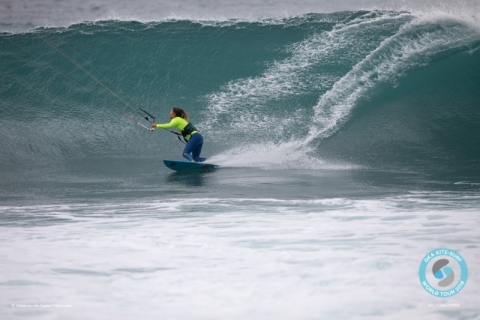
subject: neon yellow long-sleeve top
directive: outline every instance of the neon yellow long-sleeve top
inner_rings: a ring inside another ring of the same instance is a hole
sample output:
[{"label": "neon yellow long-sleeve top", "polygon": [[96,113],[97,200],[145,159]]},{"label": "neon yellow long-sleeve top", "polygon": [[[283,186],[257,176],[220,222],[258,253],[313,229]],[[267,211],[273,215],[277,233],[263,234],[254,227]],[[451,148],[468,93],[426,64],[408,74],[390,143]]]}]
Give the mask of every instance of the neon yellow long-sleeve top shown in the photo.
[{"label": "neon yellow long-sleeve top", "polygon": [[[169,122],[171,123],[162,124],[158,124],[157,123],[156,128],[162,129],[166,129],[174,127],[176,127],[179,131],[183,131],[187,125],[188,123],[186,120],[180,117],[175,117]],[[187,141],[190,139],[191,135],[192,135],[198,132],[198,131],[194,130],[191,134],[186,136],[185,139]]]}]

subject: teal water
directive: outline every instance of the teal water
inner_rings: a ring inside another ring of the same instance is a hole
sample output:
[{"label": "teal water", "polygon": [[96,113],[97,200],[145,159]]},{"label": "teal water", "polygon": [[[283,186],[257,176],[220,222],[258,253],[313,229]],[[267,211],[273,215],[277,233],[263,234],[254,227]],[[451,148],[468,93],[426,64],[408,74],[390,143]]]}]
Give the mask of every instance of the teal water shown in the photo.
[{"label": "teal water", "polygon": [[[108,19],[81,22],[62,27],[41,26],[27,31],[4,31],[0,37],[0,259],[1,318],[12,319],[27,316],[40,319],[94,317],[100,318],[235,319],[325,319],[418,318],[438,319],[479,318],[478,236],[480,195],[480,30],[473,17],[442,13],[418,14],[407,11],[366,10],[308,14],[279,18],[249,19],[166,19],[150,22],[125,19]],[[150,126],[138,111],[143,107],[165,123],[172,105],[185,108],[205,140],[202,156],[219,165],[219,170],[178,174],[163,166],[162,159],[180,159],[184,145],[168,131],[149,132],[126,117]],[[427,251],[446,247],[459,251],[471,267],[466,288],[453,298],[439,300],[425,292],[418,280],[418,265]],[[56,304],[70,307],[20,307],[27,304]],[[454,307],[437,307],[439,302],[450,303]]]},{"label": "teal water", "polygon": [[[479,36],[473,26],[453,18],[435,17],[417,18],[405,12],[360,12],[313,14],[293,18],[252,22],[233,21],[219,22],[171,21],[140,23],[132,21],[101,21],[2,36],[2,107],[1,112],[2,164],[67,163],[73,159],[99,157],[160,158],[178,156],[182,146],[166,132],[152,134],[136,126],[119,112],[125,112],[138,120],[143,121],[125,102],[136,109],[141,106],[158,117],[159,122],[168,122],[168,110],[175,105],[184,106],[207,139],[205,154],[209,156],[236,155],[267,146],[271,152],[299,154],[298,158],[309,156],[333,164],[343,162],[375,169],[456,171],[468,168],[474,176],[478,168],[479,146],[478,142]],[[51,41],[103,83],[98,83],[46,42]],[[281,165],[289,166],[290,154],[281,159]],[[114,96],[103,84],[119,96]],[[122,172],[132,170],[129,165]]]}]

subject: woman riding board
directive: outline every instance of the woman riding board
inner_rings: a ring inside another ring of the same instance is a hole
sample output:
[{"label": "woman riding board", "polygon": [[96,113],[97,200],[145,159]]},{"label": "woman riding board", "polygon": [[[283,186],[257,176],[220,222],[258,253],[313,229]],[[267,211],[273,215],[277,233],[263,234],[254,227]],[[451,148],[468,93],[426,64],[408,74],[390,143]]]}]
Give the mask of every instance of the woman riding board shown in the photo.
[{"label": "woman riding board", "polygon": [[175,127],[181,132],[183,137],[186,142],[186,145],[183,151],[183,157],[190,161],[198,162],[202,162],[206,160],[205,158],[200,158],[201,153],[203,145],[203,137],[196,129],[192,124],[188,122],[189,118],[187,113],[183,109],[175,107],[171,110],[169,115],[171,119],[170,123],[160,124],[152,123],[152,128],[168,129],[169,128]]}]

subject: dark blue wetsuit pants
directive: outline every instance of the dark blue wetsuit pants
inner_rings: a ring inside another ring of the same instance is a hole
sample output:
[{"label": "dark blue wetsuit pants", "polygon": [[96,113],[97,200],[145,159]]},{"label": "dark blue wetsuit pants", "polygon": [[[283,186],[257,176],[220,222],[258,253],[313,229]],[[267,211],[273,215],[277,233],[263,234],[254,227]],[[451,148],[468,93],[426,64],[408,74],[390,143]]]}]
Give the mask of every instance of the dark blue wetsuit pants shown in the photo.
[{"label": "dark blue wetsuit pants", "polygon": [[201,150],[202,152],[203,142],[203,137],[199,132],[192,134],[183,151],[183,157],[190,161],[195,160],[193,161],[200,162],[201,162],[205,160],[205,158],[200,158]]}]

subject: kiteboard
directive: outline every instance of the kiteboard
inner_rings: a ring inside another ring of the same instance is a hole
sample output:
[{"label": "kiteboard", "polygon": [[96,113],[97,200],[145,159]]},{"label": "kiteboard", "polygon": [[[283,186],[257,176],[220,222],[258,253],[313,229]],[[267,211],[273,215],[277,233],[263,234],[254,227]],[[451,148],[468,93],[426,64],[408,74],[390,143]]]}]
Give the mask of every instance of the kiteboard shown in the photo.
[{"label": "kiteboard", "polygon": [[188,171],[195,170],[200,170],[213,169],[217,167],[217,165],[201,162],[194,162],[182,160],[163,160],[164,164],[169,168],[178,172]]}]

